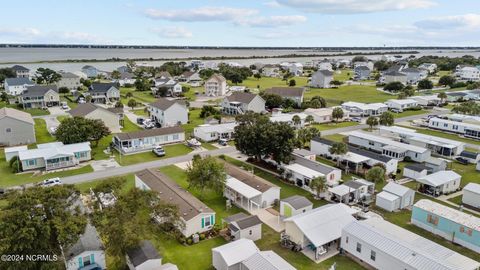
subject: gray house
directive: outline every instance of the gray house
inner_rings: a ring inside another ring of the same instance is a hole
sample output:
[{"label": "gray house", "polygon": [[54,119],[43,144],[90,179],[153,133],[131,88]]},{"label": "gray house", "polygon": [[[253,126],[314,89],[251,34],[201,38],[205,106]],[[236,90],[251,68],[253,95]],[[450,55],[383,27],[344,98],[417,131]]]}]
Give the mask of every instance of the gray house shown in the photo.
[{"label": "gray house", "polygon": [[330,83],[333,79],[333,72],[329,70],[319,70],[314,73],[313,73],[311,77],[310,86],[314,87],[323,88],[328,88],[330,85]]},{"label": "gray house", "polygon": [[120,91],[116,83],[93,83],[90,88],[89,92],[92,98],[91,101],[93,103],[112,103],[117,101],[120,100]]},{"label": "gray house", "polygon": [[27,68],[23,66],[19,65],[15,65],[11,67],[12,71],[13,69],[15,73],[17,78],[29,78],[29,74],[30,70]]},{"label": "gray house", "polygon": [[82,67],[81,71],[89,78],[95,78],[99,74],[98,69],[90,65],[86,65]]},{"label": "gray house", "polygon": [[238,114],[242,114],[248,111],[257,112],[255,113],[260,113],[265,111],[265,100],[258,95],[244,92],[236,92],[231,95],[224,98],[222,102],[222,111],[227,114],[235,115]]},{"label": "gray house", "polygon": [[45,108],[54,106],[58,106],[60,103],[60,98],[57,87],[56,85],[36,85],[29,87],[23,92],[19,98],[19,103],[23,105],[23,108]]},{"label": "gray house", "polygon": [[66,73],[60,73],[62,77],[56,84],[58,88],[65,87],[71,90],[75,90],[79,88],[82,84],[80,82],[80,77],[77,75],[73,73],[68,72]]},{"label": "gray house", "polygon": [[305,89],[304,87],[273,87],[265,90],[265,93],[270,94],[275,94],[280,96],[284,99],[290,99],[294,101],[295,101],[298,106],[301,106],[303,100]]},{"label": "gray house", "polygon": [[369,78],[371,71],[369,67],[365,66],[358,66],[354,68],[354,74],[355,72],[354,79],[355,80],[365,80]]},{"label": "gray house", "polygon": [[34,121],[32,117],[29,113],[24,112],[14,109],[5,107],[0,109],[0,145],[11,146],[18,145],[35,143],[36,141],[34,125]]},{"label": "gray house", "polygon": [[421,71],[417,68],[404,68],[403,70],[402,68],[402,73],[406,74],[407,78],[407,83],[410,84],[415,84],[423,78]]}]

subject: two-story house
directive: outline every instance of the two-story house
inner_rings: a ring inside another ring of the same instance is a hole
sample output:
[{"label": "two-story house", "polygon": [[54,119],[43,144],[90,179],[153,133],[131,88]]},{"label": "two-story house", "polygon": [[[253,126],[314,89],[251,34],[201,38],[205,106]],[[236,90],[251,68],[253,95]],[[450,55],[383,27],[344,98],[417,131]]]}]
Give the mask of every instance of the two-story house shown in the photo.
[{"label": "two-story house", "polygon": [[76,90],[83,85],[81,84],[80,80],[80,76],[70,72],[65,72],[67,73],[60,73],[62,77],[61,78],[56,84],[58,88],[66,87],[67,88],[71,90]]},{"label": "two-story house", "polygon": [[[154,96],[162,96],[162,92],[169,96],[175,96],[181,93],[182,93],[182,88],[181,84],[177,81],[170,78],[165,78],[161,77],[163,78],[156,78],[154,82],[154,87],[152,88],[152,92]],[[161,89],[165,89],[167,91],[161,91]]]},{"label": "two-story house", "polygon": [[323,88],[327,88],[331,85],[330,84],[333,79],[333,72],[329,70],[319,70],[312,74],[310,84],[311,87]]},{"label": "two-story house", "polygon": [[222,111],[226,114],[234,115],[238,114],[242,114],[248,111],[256,112],[257,113],[261,113],[265,111],[265,100],[258,95],[250,93],[244,92],[236,92],[231,95],[224,98],[222,104]]},{"label": "two-story house", "polygon": [[25,91],[27,87],[36,85],[35,84],[35,83],[28,78],[26,77],[22,77],[18,78],[6,78],[4,82],[4,86],[5,92],[9,95],[17,96],[21,94]]},{"label": "two-story house", "polygon": [[159,98],[155,102],[148,104],[148,112],[151,118],[162,127],[175,126],[182,124],[186,124],[188,121],[188,110],[185,104],[181,104],[180,102],[169,100],[165,98]]},{"label": "two-story house", "polygon": [[227,87],[227,83],[225,78],[222,75],[218,74],[213,74],[205,83],[205,95],[210,96],[222,96],[226,94]]},{"label": "two-story house", "polygon": [[15,72],[17,78],[28,78],[31,76],[29,75],[30,71],[29,69],[23,66],[19,65],[15,65],[10,68]]},{"label": "two-story house", "polygon": [[48,107],[57,106],[60,104],[60,97],[58,91],[57,86],[53,85],[34,85],[36,86],[31,86],[26,89],[19,97],[19,102],[23,107],[24,109],[31,108],[44,108]]},{"label": "two-story house", "polygon": [[92,98],[91,101],[93,103],[112,103],[117,101],[120,100],[120,91],[116,83],[94,83],[90,86],[89,90],[89,94],[90,94]]}]

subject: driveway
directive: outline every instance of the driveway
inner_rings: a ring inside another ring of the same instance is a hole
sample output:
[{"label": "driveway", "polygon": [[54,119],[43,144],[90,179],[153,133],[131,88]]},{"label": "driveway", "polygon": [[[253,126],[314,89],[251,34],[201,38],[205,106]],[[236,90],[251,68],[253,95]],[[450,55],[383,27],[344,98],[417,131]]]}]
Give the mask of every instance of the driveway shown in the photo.
[{"label": "driveway", "polygon": [[45,120],[46,124],[46,125],[48,132],[52,134],[55,129],[60,125],[60,123],[57,118],[56,116],[46,116],[42,118]]},{"label": "driveway", "polygon": [[61,107],[57,106],[53,107],[49,107],[48,110],[50,113],[50,115],[54,115],[58,116],[63,115],[68,115],[67,110],[63,110]]}]

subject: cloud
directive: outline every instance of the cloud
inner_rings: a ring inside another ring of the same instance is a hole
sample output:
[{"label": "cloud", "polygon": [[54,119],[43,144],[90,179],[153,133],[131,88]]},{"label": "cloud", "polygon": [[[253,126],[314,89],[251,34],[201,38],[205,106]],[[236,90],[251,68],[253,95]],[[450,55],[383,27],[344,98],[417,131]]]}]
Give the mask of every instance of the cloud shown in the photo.
[{"label": "cloud", "polygon": [[155,28],[151,29],[151,31],[157,34],[161,37],[170,38],[190,38],[193,36],[192,32],[183,27],[177,26],[170,26],[172,27],[167,27]]},{"label": "cloud", "polygon": [[35,28],[0,28],[0,36],[11,36],[24,37],[35,36],[39,36],[41,35],[41,31]]},{"label": "cloud", "polygon": [[274,0],[272,1],[268,1],[263,3],[263,5],[271,8],[277,8],[283,6],[276,1]]},{"label": "cloud", "polygon": [[153,19],[159,19],[171,21],[196,22],[203,21],[205,22],[210,21],[229,21],[257,14],[258,12],[257,10],[249,9],[243,9],[223,7],[200,7],[202,8],[179,10],[172,10],[168,11],[164,10],[150,9],[145,10],[145,15]]},{"label": "cloud", "polygon": [[457,29],[462,30],[477,30],[480,26],[480,14],[466,14],[464,15],[459,15],[436,17],[430,18],[416,22],[413,24],[419,28],[434,30],[453,30]]},{"label": "cloud", "polygon": [[277,3],[286,6],[299,9],[308,12],[313,12],[329,14],[343,14],[366,13],[412,9],[428,8],[436,4],[431,0],[346,0],[342,1],[334,0],[276,0]]},{"label": "cloud", "polygon": [[114,42],[103,37],[84,32],[66,31],[44,31],[34,28],[24,27],[26,28],[0,28],[0,36],[5,42],[10,43],[37,43],[54,44],[63,43],[70,44],[74,43],[91,44],[109,44]]},{"label": "cloud", "polygon": [[304,16],[298,15],[288,15],[286,16],[275,16],[263,17],[245,18],[239,19],[235,21],[236,24],[244,26],[261,27],[271,27],[286,26],[294,24],[301,23],[305,22],[308,19]]}]

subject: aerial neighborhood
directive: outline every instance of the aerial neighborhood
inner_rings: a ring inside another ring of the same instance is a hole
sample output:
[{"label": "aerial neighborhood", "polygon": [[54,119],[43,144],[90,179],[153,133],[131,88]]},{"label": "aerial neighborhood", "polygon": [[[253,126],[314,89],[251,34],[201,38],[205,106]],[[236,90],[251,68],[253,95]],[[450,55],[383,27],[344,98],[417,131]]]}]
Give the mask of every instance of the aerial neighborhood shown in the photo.
[{"label": "aerial neighborhood", "polygon": [[[63,70],[52,64],[34,68],[28,64],[1,67],[0,136],[0,231],[7,227],[9,233],[0,232],[0,254],[49,251],[57,259],[44,262],[44,269],[248,269],[252,270],[329,269],[411,269],[480,270],[480,59],[466,57],[433,57],[403,52],[359,53],[334,57],[303,56],[298,58],[242,61],[194,59],[159,63],[132,60],[114,62],[110,70],[93,62]],[[41,269],[24,261],[4,269]]]}]

